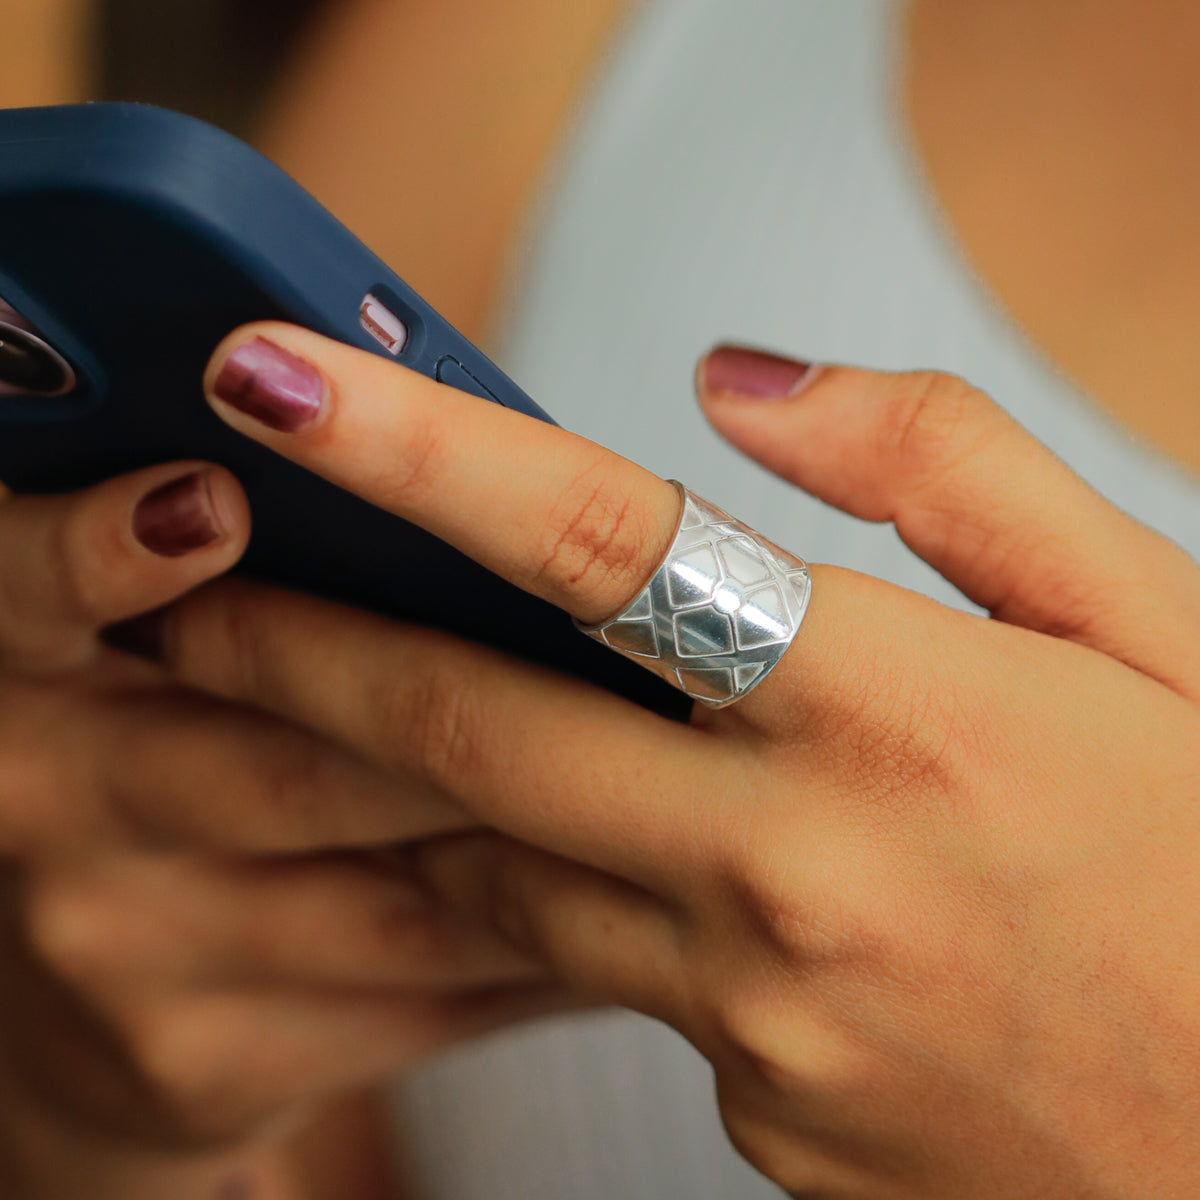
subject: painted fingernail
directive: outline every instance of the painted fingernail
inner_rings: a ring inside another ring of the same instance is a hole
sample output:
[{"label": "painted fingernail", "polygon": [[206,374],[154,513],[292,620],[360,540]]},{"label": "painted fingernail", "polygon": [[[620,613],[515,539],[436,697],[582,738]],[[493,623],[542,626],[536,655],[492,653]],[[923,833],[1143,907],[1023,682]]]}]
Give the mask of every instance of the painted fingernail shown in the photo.
[{"label": "painted fingernail", "polygon": [[165,656],[166,610],[161,609],[109,626],[99,633],[100,641],[111,648],[153,662],[162,662]]},{"label": "painted fingernail", "polygon": [[325,392],[322,376],[310,363],[266,339],[259,337],[240,346],[228,356],[212,387],[217,398],[277,431],[294,432],[313,420],[320,412]]},{"label": "painted fingernail", "polygon": [[751,399],[778,399],[798,393],[814,372],[812,364],[738,346],[723,345],[716,348],[705,359],[703,370],[703,387],[709,393],[730,393]]},{"label": "painted fingernail", "polygon": [[216,516],[210,491],[207,472],[196,472],[161,486],[144,496],[135,508],[132,521],[134,535],[141,544],[157,555],[172,558],[180,557],[209,545],[220,537],[223,531]]}]

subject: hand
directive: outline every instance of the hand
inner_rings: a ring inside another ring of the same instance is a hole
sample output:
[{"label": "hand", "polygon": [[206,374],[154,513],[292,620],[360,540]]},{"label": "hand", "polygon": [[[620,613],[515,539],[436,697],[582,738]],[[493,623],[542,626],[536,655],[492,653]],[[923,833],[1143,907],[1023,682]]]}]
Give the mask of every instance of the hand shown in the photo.
[{"label": "hand", "polygon": [[465,924],[360,849],[468,827],[473,821],[429,786],[373,771],[336,746],[276,718],[187,691],[146,661],[102,645],[96,631],[167,602],[232,566],[246,544],[250,519],[242,492],[228,472],[200,464],[177,464],[135,473],[73,496],[0,498],[0,1153],[0,1190],[6,1198],[213,1196],[230,1171],[245,1169],[273,1200],[282,1185],[259,1148],[329,1093],[382,1076],[450,1042],[567,1002],[547,971],[487,932]]},{"label": "hand", "polygon": [[[759,360],[757,383],[730,374],[752,360],[725,350],[701,364],[700,399],[716,428],[763,463],[823,499],[865,519],[894,521],[907,543],[992,616],[974,617],[854,572],[815,566],[812,607],[788,656],[746,700],[679,727],[577,681],[444,637],[300,597],[265,599],[257,588],[202,590],[172,609],[164,652],[179,680],[236,701],[244,698],[324,734],[388,773],[426,779],[496,831],[433,839],[411,855],[415,870],[443,897],[582,989],[669,1021],[713,1062],[724,1123],[743,1155],[793,1194],[818,1197],[1192,1197],[1200,1179],[1200,569],[1177,548],[1109,506],[987,400],[956,379],[825,368],[773,403],[741,393],[788,390],[801,371]],[[442,387],[390,363],[283,325],[241,329],[218,349],[206,381],[216,412],[248,436],[441,536],[505,577],[592,622],[619,612],[638,591],[670,540],[679,503],[672,487],[576,436]]]}]

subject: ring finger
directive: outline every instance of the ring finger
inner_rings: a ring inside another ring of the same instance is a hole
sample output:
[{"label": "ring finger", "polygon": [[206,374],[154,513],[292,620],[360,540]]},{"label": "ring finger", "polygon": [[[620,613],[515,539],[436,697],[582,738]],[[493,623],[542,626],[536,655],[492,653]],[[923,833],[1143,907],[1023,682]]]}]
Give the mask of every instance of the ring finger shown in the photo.
[{"label": "ring finger", "polygon": [[[116,696],[80,735],[85,740],[74,766],[99,782],[107,803],[98,830],[126,843],[161,849],[201,850],[262,855],[382,845],[469,828],[477,822],[426,781],[378,771],[346,749],[276,717],[179,689],[168,692],[157,690]],[[80,831],[90,838],[98,831]]]}]

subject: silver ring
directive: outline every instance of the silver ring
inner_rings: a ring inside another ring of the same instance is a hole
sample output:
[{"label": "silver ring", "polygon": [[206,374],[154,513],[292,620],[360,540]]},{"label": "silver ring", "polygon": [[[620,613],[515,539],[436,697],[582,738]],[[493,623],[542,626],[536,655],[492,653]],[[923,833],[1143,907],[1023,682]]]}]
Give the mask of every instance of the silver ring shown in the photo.
[{"label": "silver ring", "polygon": [[717,709],[732,704],[758,685],[781,659],[801,626],[811,597],[811,577],[808,565],[672,480],[682,499],[679,523],[669,550],[642,591],[621,614],[593,626],[574,621],[580,631],[654,672],[697,701]]}]

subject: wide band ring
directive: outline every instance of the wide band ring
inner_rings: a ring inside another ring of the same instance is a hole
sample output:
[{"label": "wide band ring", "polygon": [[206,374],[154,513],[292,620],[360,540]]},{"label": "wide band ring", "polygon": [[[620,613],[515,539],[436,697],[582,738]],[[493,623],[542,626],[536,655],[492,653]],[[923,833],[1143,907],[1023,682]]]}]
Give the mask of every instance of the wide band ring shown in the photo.
[{"label": "wide band ring", "polygon": [[696,700],[715,709],[734,703],[763,681],[788,649],[804,618],[811,595],[811,577],[807,564],[672,480],[682,499],[681,515],[671,546],[646,586],[624,611],[604,622],[589,626],[574,622],[582,632],[655,673]]}]

